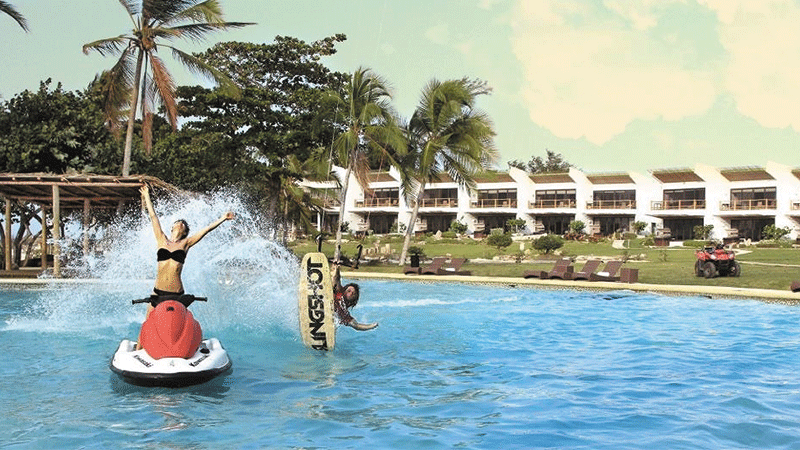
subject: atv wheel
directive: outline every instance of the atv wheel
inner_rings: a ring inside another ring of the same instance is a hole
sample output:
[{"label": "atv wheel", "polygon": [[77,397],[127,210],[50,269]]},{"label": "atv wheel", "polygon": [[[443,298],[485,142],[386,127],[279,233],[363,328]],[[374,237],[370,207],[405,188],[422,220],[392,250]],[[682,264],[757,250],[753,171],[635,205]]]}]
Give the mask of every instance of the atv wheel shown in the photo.
[{"label": "atv wheel", "polygon": [[739,263],[735,261],[734,261],[732,265],[730,267],[728,272],[728,276],[737,277],[741,276],[741,267]]},{"label": "atv wheel", "polygon": [[713,278],[716,274],[716,269],[713,263],[711,262],[705,262],[702,266],[702,268],[703,276],[708,279],[709,278]]},{"label": "atv wheel", "polygon": [[703,275],[703,271],[702,267],[703,263],[701,260],[697,260],[695,266],[694,270],[697,277],[702,277]]}]

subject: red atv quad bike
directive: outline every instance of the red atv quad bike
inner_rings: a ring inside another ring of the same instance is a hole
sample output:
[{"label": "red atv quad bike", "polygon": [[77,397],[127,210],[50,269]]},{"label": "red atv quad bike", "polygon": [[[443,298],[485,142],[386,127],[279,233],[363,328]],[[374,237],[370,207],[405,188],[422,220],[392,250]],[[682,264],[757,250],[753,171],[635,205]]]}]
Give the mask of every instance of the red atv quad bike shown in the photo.
[{"label": "red atv quad bike", "polygon": [[695,272],[698,277],[712,278],[718,275],[723,276],[732,276],[737,277],[741,275],[741,269],[740,265],[735,259],[735,255],[733,251],[727,250],[721,245],[714,246],[708,246],[696,252],[697,260],[695,266]]}]

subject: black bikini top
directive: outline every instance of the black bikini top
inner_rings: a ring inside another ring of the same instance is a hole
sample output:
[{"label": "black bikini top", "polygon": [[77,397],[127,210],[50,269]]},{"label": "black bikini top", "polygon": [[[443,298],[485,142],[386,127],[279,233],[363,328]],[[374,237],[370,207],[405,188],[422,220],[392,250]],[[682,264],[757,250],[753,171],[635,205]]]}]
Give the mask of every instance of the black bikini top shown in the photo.
[{"label": "black bikini top", "polygon": [[157,252],[157,261],[164,261],[170,259],[182,264],[184,263],[186,256],[186,251],[182,249],[171,251],[165,248],[159,248]]}]

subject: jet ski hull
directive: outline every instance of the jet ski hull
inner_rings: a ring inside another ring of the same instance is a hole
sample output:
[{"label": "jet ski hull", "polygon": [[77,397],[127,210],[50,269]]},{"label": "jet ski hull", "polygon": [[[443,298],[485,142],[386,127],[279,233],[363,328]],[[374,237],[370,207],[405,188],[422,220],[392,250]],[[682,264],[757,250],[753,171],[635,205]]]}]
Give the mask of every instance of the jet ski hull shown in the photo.
[{"label": "jet ski hull", "polygon": [[134,385],[153,387],[184,387],[204,383],[231,370],[232,363],[218,339],[212,338],[202,341],[195,354],[188,358],[167,357],[154,360],[144,349],[136,350],[136,342],[125,339],[121,342],[110,363],[111,370],[127,382]]}]

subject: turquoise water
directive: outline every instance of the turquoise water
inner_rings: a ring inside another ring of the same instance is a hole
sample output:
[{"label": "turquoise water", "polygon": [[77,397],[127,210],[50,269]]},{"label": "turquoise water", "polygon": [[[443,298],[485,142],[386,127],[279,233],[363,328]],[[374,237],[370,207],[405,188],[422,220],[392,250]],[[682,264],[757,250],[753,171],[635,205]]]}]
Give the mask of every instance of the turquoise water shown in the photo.
[{"label": "turquoise water", "polygon": [[0,448],[204,448],[502,449],[525,448],[631,449],[800,448],[800,357],[796,307],[750,301],[634,294],[626,291],[600,293],[461,285],[362,281],[362,303],[353,312],[360,321],[380,321],[378,329],[364,333],[340,327],[335,351],[326,354],[305,349],[298,339],[292,265],[245,289],[240,276],[193,282],[211,301],[191,306],[207,336],[218,336],[233,358],[234,372],[209,384],[177,390],[133,387],[119,381],[108,369],[109,360],[121,338],[136,336],[144,308],[129,306],[130,297],[149,288],[145,282],[34,288],[0,287],[0,347],[5,353],[0,369]]}]

